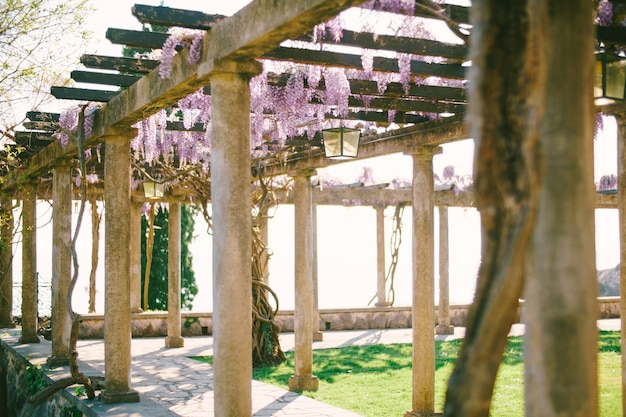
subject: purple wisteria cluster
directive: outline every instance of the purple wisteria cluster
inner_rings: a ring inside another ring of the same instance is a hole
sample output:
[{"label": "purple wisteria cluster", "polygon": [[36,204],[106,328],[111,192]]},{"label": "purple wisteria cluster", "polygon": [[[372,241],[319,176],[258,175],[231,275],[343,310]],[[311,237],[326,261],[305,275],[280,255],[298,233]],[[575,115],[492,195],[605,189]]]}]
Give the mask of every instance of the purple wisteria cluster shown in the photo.
[{"label": "purple wisteria cluster", "polygon": [[179,50],[189,47],[188,63],[193,64],[198,63],[201,57],[204,31],[173,28],[168,32],[170,35],[164,44],[161,50],[160,64],[159,69],[159,74],[162,79],[166,79],[171,76],[173,59]]},{"label": "purple wisteria cluster", "polygon": [[[65,110],[60,114],[59,121],[59,125],[61,126],[61,130],[53,136],[59,141],[64,148],[69,142],[69,137],[68,133],[73,134],[77,134],[79,119],[79,114],[81,111],[81,106],[75,106],[77,107],[72,107]],[[96,103],[91,103],[85,108],[84,131],[85,137],[90,137],[93,125],[93,118],[95,110],[99,107]]]}]

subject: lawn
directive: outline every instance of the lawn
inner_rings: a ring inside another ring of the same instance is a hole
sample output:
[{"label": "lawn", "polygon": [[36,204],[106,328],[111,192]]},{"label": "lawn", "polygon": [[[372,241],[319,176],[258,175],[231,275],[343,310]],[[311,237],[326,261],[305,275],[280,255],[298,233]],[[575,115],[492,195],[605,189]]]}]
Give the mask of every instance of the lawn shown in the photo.
[{"label": "lawn", "polygon": [[[411,344],[406,344],[355,346],[345,348],[314,350],[314,373],[319,379],[319,390],[315,392],[304,392],[307,396],[335,406],[353,411],[367,417],[402,416],[411,408]],[[496,381],[494,397],[490,414],[495,417],[518,417],[524,415],[523,402],[523,365],[521,337],[510,337]],[[621,357],[619,332],[600,332],[599,350],[600,400],[600,417],[621,416]],[[436,341],[436,411],[443,407],[446,384],[460,348],[461,340],[442,342]],[[286,352],[286,362],[277,367],[263,367],[254,369],[252,378],[287,389],[288,378],[293,374],[293,352]],[[211,358],[197,358],[210,362]]]}]

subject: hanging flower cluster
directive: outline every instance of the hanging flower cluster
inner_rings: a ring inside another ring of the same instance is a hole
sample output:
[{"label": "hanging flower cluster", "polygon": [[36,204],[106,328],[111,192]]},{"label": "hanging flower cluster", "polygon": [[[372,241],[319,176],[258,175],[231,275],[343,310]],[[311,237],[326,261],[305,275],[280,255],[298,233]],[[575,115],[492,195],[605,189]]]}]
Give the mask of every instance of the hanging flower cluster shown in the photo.
[{"label": "hanging flower cluster", "polygon": [[[59,120],[59,124],[62,129],[53,135],[60,143],[64,148],[69,142],[69,138],[68,131],[72,134],[77,134],[79,119],[79,114],[81,111],[81,106],[76,106],[64,110],[60,115]],[[89,103],[85,109],[84,130],[85,137],[90,137],[93,125],[93,117],[95,110],[100,107],[94,103]]]},{"label": "hanging flower cluster", "polygon": [[159,74],[162,79],[170,78],[172,69],[173,59],[179,50],[189,47],[188,63],[193,64],[198,63],[201,57],[203,39],[204,35],[204,31],[175,28],[171,28],[168,32],[170,35],[162,47],[160,59]]},{"label": "hanging flower cluster", "polygon": [[609,175],[603,175],[600,179],[598,183],[596,183],[596,190],[600,192],[614,191],[617,190],[618,180],[617,176],[613,174]]}]

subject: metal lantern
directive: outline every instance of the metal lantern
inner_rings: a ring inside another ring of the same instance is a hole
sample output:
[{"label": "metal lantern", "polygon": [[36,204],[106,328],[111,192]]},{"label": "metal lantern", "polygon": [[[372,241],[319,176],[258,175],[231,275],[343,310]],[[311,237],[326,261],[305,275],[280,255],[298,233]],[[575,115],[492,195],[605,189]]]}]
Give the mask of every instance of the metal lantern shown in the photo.
[{"label": "metal lantern", "polygon": [[165,184],[153,181],[144,181],[143,184],[145,198],[150,199],[159,199],[164,197]]},{"label": "metal lantern", "polygon": [[343,127],[322,130],[325,153],[326,158],[335,158],[339,159],[356,158],[357,156],[361,135],[361,131],[358,129],[347,128],[342,126]]},{"label": "metal lantern", "polygon": [[624,101],[626,94],[626,58],[609,52],[601,51],[596,54],[596,61],[594,87],[594,100],[596,105],[601,106],[612,104],[618,101]]}]

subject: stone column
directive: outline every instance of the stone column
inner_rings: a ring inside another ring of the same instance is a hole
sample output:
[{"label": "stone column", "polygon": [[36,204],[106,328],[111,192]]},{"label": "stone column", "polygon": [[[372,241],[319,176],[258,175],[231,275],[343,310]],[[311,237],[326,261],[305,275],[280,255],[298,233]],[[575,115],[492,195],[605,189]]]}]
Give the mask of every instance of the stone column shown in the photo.
[{"label": "stone column", "polygon": [[381,205],[373,207],[376,211],[376,233],[377,255],[377,300],[376,307],[387,307],[391,305],[386,299],[386,284],[385,279],[386,275],[385,254],[385,227],[384,216],[385,206]]},{"label": "stone column", "polygon": [[[614,114],[617,124],[617,158],[618,192],[617,197],[620,244],[620,296],[622,301],[626,299],[626,268],[621,266],[626,264],[626,113],[618,113]],[[626,302],[620,301],[620,317],[626,317]],[[626,376],[626,355],[622,355],[622,374]],[[622,409],[623,415],[626,415],[626,396],[622,396]],[[626,334],[626,320],[621,320],[621,330],[622,334]],[[621,347],[622,351],[626,351],[626,338],[621,338]],[[626,379],[622,378],[622,393],[626,388]]]},{"label": "stone column", "polygon": [[36,226],[37,182],[31,182],[25,184],[22,190],[22,304],[22,331],[20,339],[20,343],[39,343],[40,340],[37,334],[38,324],[38,289],[36,240],[37,232]]},{"label": "stone column", "polygon": [[312,230],[312,235],[310,240],[311,248],[309,252],[312,258],[311,273],[313,296],[313,324],[312,322],[313,330],[313,341],[323,341],[323,334],[320,328],[319,297],[318,265],[317,248],[318,237],[317,218],[317,205],[313,205],[311,214]]},{"label": "stone column", "polygon": [[3,195],[0,199],[0,239],[2,244],[0,246],[0,328],[14,328],[15,325],[12,319],[13,295],[12,260],[13,217],[12,208],[12,198]]},{"label": "stone column", "polygon": [[449,281],[449,230],[448,207],[438,206],[439,220],[439,295],[438,318],[438,324],[435,329],[436,334],[454,334],[454,326],[450,325]]},{"label": "stone column", "polygon": [[169,202],[168,227],[168,326],[167,336],[165,339],[165,347],[170,348],[179,348],[184,346],[184,340],[181,336],[181,204],[178,202]]},{"label": "stone column", "polygon": [[131,313],[139,313],[143,312],[141,305],[141,214],[142,202],[131,201],[130,210],[129,252],[130,258],[130,303]]},{"label": "stone column", "polygon": [[412,396],[412,411],[407,412],[406,416],[427,416],[434,413],[435,357],[434,331],[435,325],[434,298],[434,192],[433,155],[440,152],[442,148],[423,147],[417,153],[413,154],[413,175],[412,184],[413,200],[412,204],[413,222],[413,300],[412,317],[413,339]]},{"label": "stone column", "polygon": [[304,170],[293,175],[294,179],[295,257],[295,297],[294,328],[295,337],[294,358],[294,375],[290,377],[288,384],[290,391],[314,391],[318,389],[318,378],[312,375],[312,364],[313,306],[312,259],[311,247],[312,229],[312,193],[310,177],[315,174],[315,170]]},{"label": "stone column", "polygon": [[130,191],[131,175],[130,152],[130,131],[111,131],[105,138],[105,195],[105,296],[104,335],[105,343],[105,388],[102,394],[103,403],[139,402],[139,394],[130,388],[131,358],[130,282],[129,278],[130,268],[130,258],[128,238],[130,234]]},{"label": "stone column", "polygon": [[249,79],[261,70],[260,64],[254,61],[239,62],[225,61],[216,64],[215,70],[211,77],[212,115],[212,159],[211,163],[213,216],[213,292],[214,380],[214,416],[219,417],[250,417],[252,407],[251,396],[252,363],[251,256],[252,233],[250,184],[251,180],[250,134],[250,100]]},{"label": "stone column", "polygon": [[51,336],[52,348],[51,355],[47,360],[47,364],[51,367],[69,365],[69,346],[71,326],[71,320],[67,303],[67,299],[72,271],[72,261],[70,248],[71,238],[71,224],[72,218],[71,211],[72,203],[71,166],[67,162],[53,168],[53,211],[52,264],[52,332]]}]

